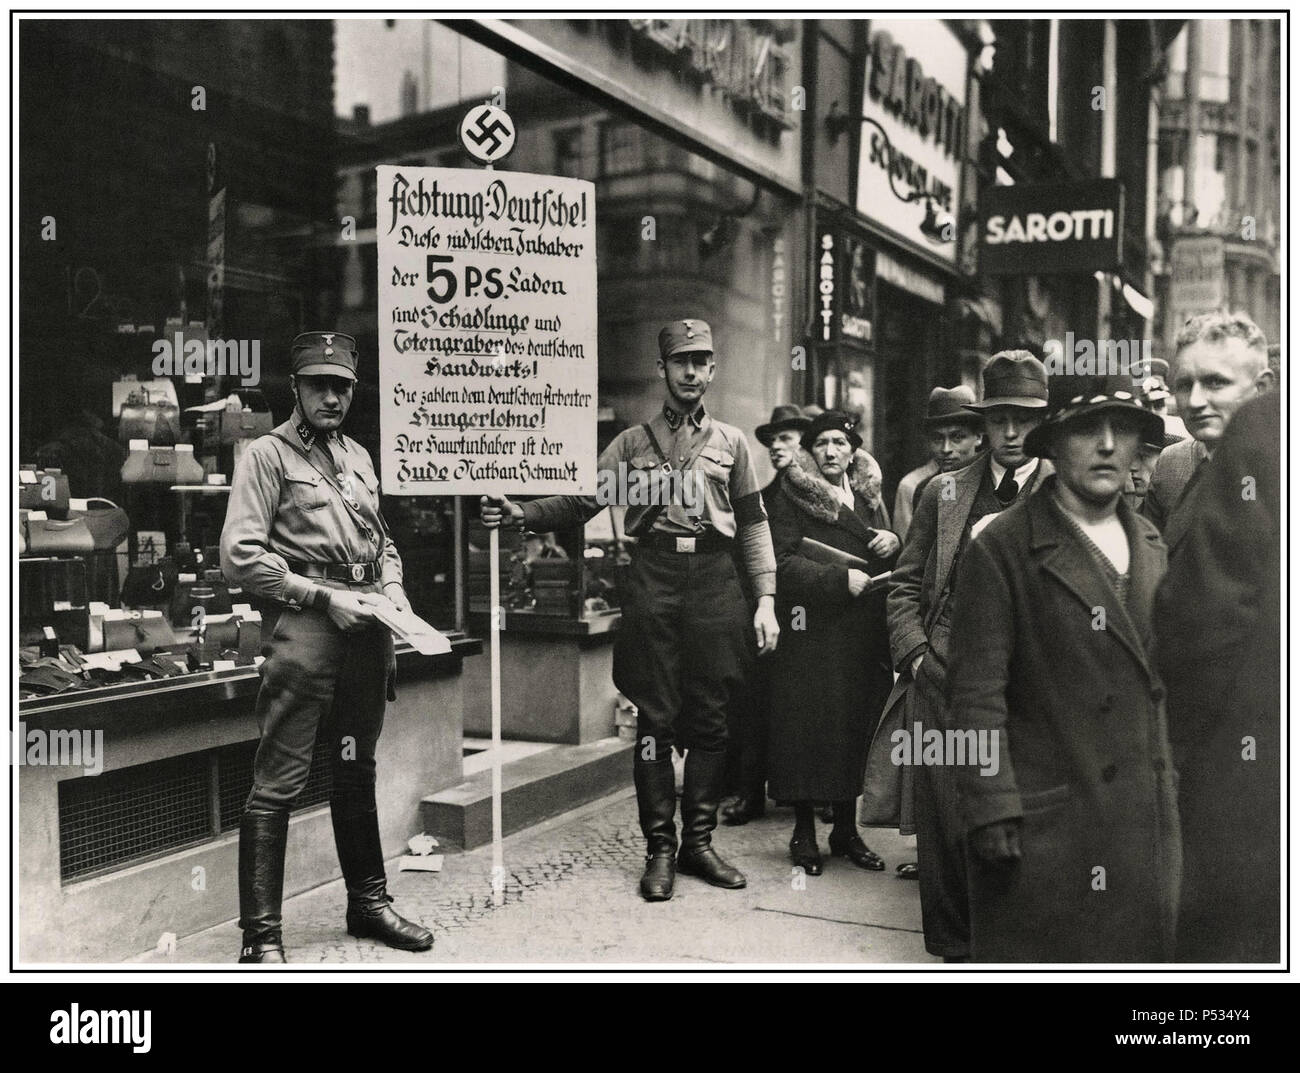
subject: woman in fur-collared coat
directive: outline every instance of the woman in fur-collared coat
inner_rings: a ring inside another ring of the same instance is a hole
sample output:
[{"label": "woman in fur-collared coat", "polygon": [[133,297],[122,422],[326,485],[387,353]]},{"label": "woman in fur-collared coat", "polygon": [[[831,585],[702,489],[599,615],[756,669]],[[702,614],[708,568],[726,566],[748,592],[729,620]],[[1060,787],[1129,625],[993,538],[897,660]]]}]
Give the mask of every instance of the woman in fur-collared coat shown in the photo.
[{"label": "woman in fur-collared coat", "polygon": [[[855,824],[854,803],[862,787],[868,744],[892,685],[884,587],[870,587],[867,579],[890,570],[900,546],[880,497],[880,471],[873,458],[863,450],[852,419],[834,410],[817,417],[801,438],[803,449],[781,477],[780,490],[769,507],[769,519],[778,566],[776,606],[783,633],[772,670],[769,789],[772,799],[795,803],[796,825],[790,848],[792,861],[813,876],[823,870],[814,827],[814,803],[832,801],[835,819],[829,842],[833,856],[846,856],[859,867],[880,871],[885,863],[862,843]],[[811,558],[800,545],[805,537],[867,562],[869,571]]]}]

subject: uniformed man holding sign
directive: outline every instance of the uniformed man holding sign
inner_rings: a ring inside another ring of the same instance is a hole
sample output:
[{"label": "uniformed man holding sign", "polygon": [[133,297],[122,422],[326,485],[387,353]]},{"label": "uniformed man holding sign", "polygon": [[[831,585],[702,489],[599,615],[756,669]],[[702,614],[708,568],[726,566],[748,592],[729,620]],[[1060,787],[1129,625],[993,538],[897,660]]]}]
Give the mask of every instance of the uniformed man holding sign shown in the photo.
[{"label": "uniformed man holding sign", "polygon": [[425,950],[433,944],[431,932],[400,917],[390,908],[375,800],[375,751],[395,670],[392,634],[375,619],[372,600],[381,595],[406,610],[401,560],[380,514],[379,483],[367,451],[338,430],[351,405],[357,365],[356,340],[340,333],[307,332],[293,340],[291,385],[297,402],[289,420],[252,443],[236,471],[220,550],[226,578],[271,605],[264,615],[264,655],[256,710],[261,736],[254,764],[254,782],[240,824],[239,880],[242,963],[285,962],[281,931],[281,897],[290,806],[307,781],[318,731],[332,754],[331,818],[348,897],[346,920],[349,935],[375,938],[403,950]]},{"label": "uniformed man holding sign", "polygon": [[[604,487],[678,489],[678,495],[636,496],[626,515],[626,532],[637,538],[614,654],[614,682],[638,708],[638,741],[633,759],[640,824],[647,841],[647,861],[640,892],[651,902],[671,898],[676,870],[730,890],[745,886],[745,875],[723,861],[710,844],[725,776],[726,713],[734,695],[743,687],[744,645],[756,642],[760,655],[775,650],[779,630],[774,613],[775,561],[767,520],[743,433],[707,414],[701,402],[716,370],[709,324],[691,319],[672,322],[659,333],[658,374],[667,387],[663,409],[648,422],[622,432],[602,453],[598,465],[603,474],[622,476]],[[610,503],[594,497],[554,496],[519,505],[504,498],[482,497],[482,520],[488,527],[520,524],[530,531],[547,532],[583,524]],[[746,628],[748,613],[731,554],[737,543],[757,599],[752,636]],[[680,853],[674,819],[676,799],[671,749],[686,750]]]}]

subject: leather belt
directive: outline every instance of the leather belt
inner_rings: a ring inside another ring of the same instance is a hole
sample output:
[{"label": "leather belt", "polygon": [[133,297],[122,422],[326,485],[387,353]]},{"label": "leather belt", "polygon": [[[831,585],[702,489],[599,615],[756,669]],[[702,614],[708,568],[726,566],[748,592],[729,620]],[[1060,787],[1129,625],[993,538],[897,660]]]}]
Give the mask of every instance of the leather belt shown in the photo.
[{"label": "leather belt", "polygon": [[308,562],[288,560],[289,569],[294,573],[302,576],[355,584],[373,583],[380,579],[380,564],[376,562],[364,563],[330,563]]},{"label": "leather belt", "polygon": [[655,531],[638,538],[638,546],[651,549],[682,554],[695,554],[707,552],[730,552],[734,544],[733,540],[711,530],[696,536],[681,536]]}]

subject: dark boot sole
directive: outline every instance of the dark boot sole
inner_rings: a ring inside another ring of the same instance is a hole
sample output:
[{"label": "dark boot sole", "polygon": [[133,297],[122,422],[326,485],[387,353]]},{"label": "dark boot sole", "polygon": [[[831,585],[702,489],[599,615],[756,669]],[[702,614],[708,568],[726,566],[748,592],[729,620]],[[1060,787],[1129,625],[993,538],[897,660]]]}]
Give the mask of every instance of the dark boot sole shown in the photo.
[{"label": "dark boot sole", "polygon": [[674,892],[671,890],[666,893],[648,893],[644,890],[640,890],[641,896],[646,902],[661,902],[671,900]]},{"label": "dark boot sole", "polygon": [[349,923],[347,927],[347,934],[352,937],[364,939],[372,939],[383,943],[391,948],[411,952],[419,952],[431,949],[434,944],[434,939],[431,935],[428,941],[419,941],[407,943],[392,940],[382,935],[374,933],[366,929],[357,927]]},{"label": "dark boot sole", "polygon": [[679,859],[677,874],[690,876],[701,879],[710,885],[722,889],[744,889],[747,885],[747,879],[742,876],[739,882],[724,882],[704,873],[691,870],[689,866],[683,867]]}]

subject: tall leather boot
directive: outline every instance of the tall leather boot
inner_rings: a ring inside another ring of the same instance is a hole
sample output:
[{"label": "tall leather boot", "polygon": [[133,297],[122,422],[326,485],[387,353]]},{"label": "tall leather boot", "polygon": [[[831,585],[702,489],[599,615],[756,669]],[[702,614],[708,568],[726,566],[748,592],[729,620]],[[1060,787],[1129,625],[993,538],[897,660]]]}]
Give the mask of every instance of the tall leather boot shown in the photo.
[{"label": "tall leather boot", "polygon": [[335,799],[331,804],[331,816],[339,859],[348,895],[346,922],[348,934],[360,938],[375,938],[396,949],[415,951],[428,950],[435,940],[430,931],[401,917],[391,908],[392,898],[388,895],[377,813],[374,809]]},{"label": "tall leather boot", "polygon": [[743,873],[723,861],[711,846],[711,834],[717,824],[717,813],[725,771],[726,753],[708,753],[692,748],[687,751],[682,806],[682,846],[676,863],[679,873],[700,877],[712,885],[730,889],[745,888],[746,879]]},{"label": "tall leather boot", "polygon": [[240,910],[239,926],[244,934],[239,964],[285,963],[282,935],[282,903],[284,866],[289,818],[288,810],[262,810],[246,809],[240,820],[238,875]]},{"label": "tall leather boot", "polygon": [[640,892],[647,901],[663,901],[672,898],[675,874],[675,859],[678,846],[674,817],[676,806],[675,776],[670,752],[668,756],[646,762],[634,755],[634,778],[640,823],[647,845],[646,867],[640,883]]}]

